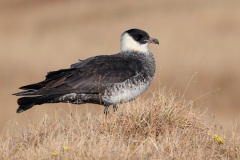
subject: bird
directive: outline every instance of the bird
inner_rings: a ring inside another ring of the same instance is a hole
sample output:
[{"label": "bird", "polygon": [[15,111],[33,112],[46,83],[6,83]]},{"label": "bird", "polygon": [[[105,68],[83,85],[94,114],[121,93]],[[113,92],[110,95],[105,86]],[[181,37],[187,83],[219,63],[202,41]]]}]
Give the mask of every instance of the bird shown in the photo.
[{"label": "bird", "polygon": [[122,33],[120,40],[120,53],[109,55],[100,55],[81,60],[73,64],[68,68],[48,72],[43,81],[36,83],[20,87],[21,91],[12,95],[21,96],[17,101],[18,105],[17,113],[20,113],[29,109],[36,105],[41,105],[47,103],[61,103],[82,104],[89,103],[103,105],[104,107],[104,115],[109,113],[108,107],[113,106],[114,112],[118,109],[117,105],[123,103],[130,102],[147,90],[154,77],[156,67],[154,57],[149,48],[149,43],[158,44],[159,46],[159,42],[156,38],[151,38],[148,33],[140,29],[133,28]]}]

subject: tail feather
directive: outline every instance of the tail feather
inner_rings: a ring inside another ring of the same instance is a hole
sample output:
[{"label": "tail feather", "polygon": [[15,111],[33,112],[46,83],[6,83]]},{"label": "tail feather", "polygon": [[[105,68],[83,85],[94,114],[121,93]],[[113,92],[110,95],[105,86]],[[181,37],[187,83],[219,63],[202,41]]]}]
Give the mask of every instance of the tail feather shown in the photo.
[{"label": "tail feather", "polygon": [[47,95],[43,95],[45,96],[29,97],[25,97],[19,98],[17,102],[19,106],[18,110],[17,108],[17,113],[20,113],[31,108],[35,105],[40,105],[46,103],[54,102],[54,100],[56,104],[57,101],[55,99],[60,96],[58,95],[53,95],[49,96]]},{"label": "tail feather", "polygon": [[35,105],[35,101],[36,101],[41,97],[21,97],[23,98],[19,98],[17,102],[19,106],[18,110],[17,108],[17,113],[20,113],[31,108]]}]

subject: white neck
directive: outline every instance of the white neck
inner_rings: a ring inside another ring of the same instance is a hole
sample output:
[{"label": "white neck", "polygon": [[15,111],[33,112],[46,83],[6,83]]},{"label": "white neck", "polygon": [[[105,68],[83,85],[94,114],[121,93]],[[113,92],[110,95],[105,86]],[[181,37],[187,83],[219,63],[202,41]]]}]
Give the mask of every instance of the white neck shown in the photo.
[{"label": "white neck", "polygon": [[121,52],[130,52],[132,51],[145,53],[149,53],[148,43],[144,44],[141,44],[134,40],[128,33],[124,33],[121,37]]}]

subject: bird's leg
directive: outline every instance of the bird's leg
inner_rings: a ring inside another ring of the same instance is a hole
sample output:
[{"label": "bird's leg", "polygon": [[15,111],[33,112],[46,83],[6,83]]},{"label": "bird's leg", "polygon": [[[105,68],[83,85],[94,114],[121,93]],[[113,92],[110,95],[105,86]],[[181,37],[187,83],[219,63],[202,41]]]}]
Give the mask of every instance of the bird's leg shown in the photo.
[{"label": "bird's leg", "polygon": [[117,105],[115,104],[113,104],[113,109],[115,113],[118,109]]},{"label": "bird's leg", "polygon": [[109,105],[104,105],[105,109],[104,107],[104,113],[106,116],[109,112],[108,109]]}]

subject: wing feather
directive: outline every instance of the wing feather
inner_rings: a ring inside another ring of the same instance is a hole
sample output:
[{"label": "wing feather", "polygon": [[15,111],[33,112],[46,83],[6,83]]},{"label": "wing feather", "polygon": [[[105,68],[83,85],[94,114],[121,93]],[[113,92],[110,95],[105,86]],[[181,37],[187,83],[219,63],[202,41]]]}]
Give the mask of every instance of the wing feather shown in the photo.
[{"label": "wing feather", "polygon": [[30,90],[35,89],[35,93],[29,91],[30,95],[42,95],[49,94],[47,95],[55,94],[80,93],[98,93],[102,92],[105,88],[114,84],[123,82],[128,79],[135,76],[137,73],[141,72],[141,67],[142,65],[140,61],[133,57],[120,54],[113,55],[105,55],[89,58],[85,60],[82,60],[72,65],[71,64],[71,68],[50,72],[47,75],[45,80],[41,82],[34,84],[22,87],[21,88],[26,90]]}]

